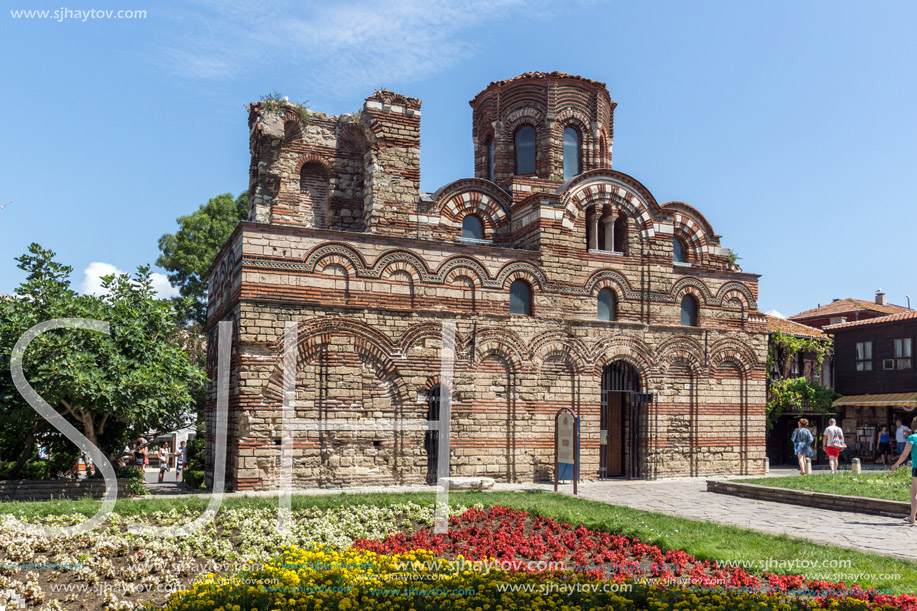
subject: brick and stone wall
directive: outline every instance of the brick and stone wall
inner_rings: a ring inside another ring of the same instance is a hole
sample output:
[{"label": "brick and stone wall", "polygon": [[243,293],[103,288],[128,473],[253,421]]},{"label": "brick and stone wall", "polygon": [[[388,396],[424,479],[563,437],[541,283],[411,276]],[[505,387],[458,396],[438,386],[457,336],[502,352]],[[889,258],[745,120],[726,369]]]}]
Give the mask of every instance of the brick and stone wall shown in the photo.
[{"label": "brick and stone wall", "polygon": [[536,136],[536,177],[544,179],[562,178],[563,172],[563,134],[566,127],[573,127],[579,135],[581,149],[579,157],[581,171],[611,167],[613,134],[613,115],[616,104],[611,100],[604,83],[555,72],[551,73],[529,73],[507,80],[492,83],[470,101],[473,111],[473,137],[475,156],[475,176],[481,178],[488,177],[488,143],[494,142],[494,181],[502,186],[514,178],[515,162],[514,141],[517,130],[523,126],[533,126]]},{"label": "brick and stone wall", "polygon": [[[314,112],[307,126],[293,113],[252,108],[252,217],[237,228],[210,271],[209,368],[215,379],[215,329],[221,319],[234,322],[227,473],[232,487],[273,488],[279,476],[282,427],[284,327],[293,322],[298,330],[293,483],[312,486],[424,482],[429,466],[424,430],[390,430],[377,424],[425,421],[431,388],[440,382],[442,324],[454,321],[457,333],[452,391],[451,462],[453,476],[489,475],[505,482],[550,478],[553,467],[554,413],[566,406],[581,416],[581,476],[594,479],[600,471],[603,370],[623,362],[638,376],[634,389],[654,396],[649,404],[626,403],[622,420],[607,427],[623,446],[624,471],[643,477],[764,472],[766,324],[757,310],[757,277],[736,267],[703,215],[683,202],[657,203],[646,186],[610,168],[612,104],[602,83],[556,74],[515,79],[491,86],[474,99],[475,130],[508,117],[543,112],[549,134],[563,133],[562,118],[579,117],[593,130],[583,143],[589,155],[580,175],[566,183],[555,178],[556,141],[538,153],[549,168],[535,177],[503,176],[500,186],[481,178],[459,180],[430,195],[419,192],[419,101],[382,90],[367,99],[361,116],[329,117]],[[509,314],[509,286],[523,279],[533,291],[533,315]],[[596,223],[619,218],[611,251],[589,241]],[[597,295],[603,289],[614,291],[615,320],[597,320]],[[681,326],[681,300],[690,294],[700,305],[697,325]],[[462,220],[470,213],[482,220],[484,240],[462,238]],[[687,247],[688,263],[674,263],[672,240],[677,237]],[[212,424],[216,390],[211,388],[207,414]],[[208,470],[214,466],[211,434]]]}]

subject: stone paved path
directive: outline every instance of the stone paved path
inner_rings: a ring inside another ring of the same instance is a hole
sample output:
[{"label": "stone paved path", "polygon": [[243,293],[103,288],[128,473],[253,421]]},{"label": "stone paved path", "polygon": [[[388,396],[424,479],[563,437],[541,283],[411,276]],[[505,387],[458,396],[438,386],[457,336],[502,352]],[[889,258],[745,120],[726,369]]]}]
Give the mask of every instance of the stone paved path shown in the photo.
[{"label": "stone paved path", "polygon": [[[716,522],[771,533],[807,539],[823,544],[828,542],[843,547],[917,561],[917,526],[909,526],[900,519],[864,514],[817,509],[794,505],[749,499],[706,491],[706,480],[702,478],[647,481],[615,481],[582,483],[579,487],[579,497],[692,519]],[[572,485],[565,485],[559,491],[572,495]]]}]

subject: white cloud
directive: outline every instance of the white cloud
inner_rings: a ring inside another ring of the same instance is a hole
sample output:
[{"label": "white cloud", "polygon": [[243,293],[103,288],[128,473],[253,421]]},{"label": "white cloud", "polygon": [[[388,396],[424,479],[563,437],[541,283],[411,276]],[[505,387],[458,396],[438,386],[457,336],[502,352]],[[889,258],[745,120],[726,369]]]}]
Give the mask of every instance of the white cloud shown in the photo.
[{"label": "white cloud", "polygon": [[777,318],[786,319],[787,317],[777,310],[775,309],[771,309],[764,313],[767,315],[772,316]]},{"label": "white cloud", "polygon": [[151,275],[152,285],[156,293],[159,298],[170,298],[179,296],[179,291],[169,283],[169,281],[166,275],[156,272],[152,272]]},{"label": "white cloud", "polygon": [[201,0],[185,10],[176,9],[175,38],[156,52],[175,70],[189,77],[203,79],[223,79],[246,75],[263,68],[282,69],[288,72],[287,83],[294,83],[303,90],[321,88],[328,97],[341,98],[373,88],[411,81],[447,69],[472,54],[495,44],[475,33],[476,27],[499,20],[514,12],[523,17],[547,18],[560,6],[544,0],[409,0],[397,1],[360,0],[341,2],[306,2],[288,0],[270,3],[241,0]]},{"label": "white cloud", "polygon": [[[91,262],[84,271],[84,277],[79,287],[80,293],[100,296],[106,293],[102,285],[102,276],[126,273],[111,264],[103,262]],[[172,286],[165,275],[157,272],[151,272],[152,285],[158,298],[171,298],[179,295],[178,290]]]},{"label": "white cloud", "polygon": [[91,262],[84,271],[84,278],[80,285],[80,292],[84,294],[88,294],[100,296],[105,294],[106,292],[102,285],[101,277],[113,274],[120,274],[124,273],[113,265],[102,262]]}]

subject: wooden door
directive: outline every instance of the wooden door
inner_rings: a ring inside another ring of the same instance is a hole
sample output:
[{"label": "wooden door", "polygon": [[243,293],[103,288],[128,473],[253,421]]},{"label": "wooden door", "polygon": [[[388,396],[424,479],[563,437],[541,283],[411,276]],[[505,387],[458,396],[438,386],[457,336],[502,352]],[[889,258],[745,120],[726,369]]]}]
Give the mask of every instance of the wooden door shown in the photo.
[{"label": "wooden door", "polygon": [[607,392],[605,422],[607,427],[606,460],[606,477],[619,477],[624,475],[624,459],[623,403],[625,392]]}]

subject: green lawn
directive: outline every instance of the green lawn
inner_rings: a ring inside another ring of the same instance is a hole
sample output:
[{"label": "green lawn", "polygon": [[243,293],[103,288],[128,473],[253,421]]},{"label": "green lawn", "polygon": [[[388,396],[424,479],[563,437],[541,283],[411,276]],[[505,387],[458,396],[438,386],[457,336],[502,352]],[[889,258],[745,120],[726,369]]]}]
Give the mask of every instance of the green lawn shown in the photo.
[{"label": "green lawn", "polygon": [[[801,573],[811,577],[889,590],[897,594],[917,592],[917,563],[820,545],[782,535],[772,535],[718,524],[690,520],[544,492],[462,492],[449,495],[453,502],[463,504],[504,505],[570,523],[640,539],[667,549],[681,549],[698,558],[727,562],[740,562],[748,572]],[[292,501],[293,509],[312,507],[326,508],[335,506],[361,504],[388,505],[405,502],[432,503],[434,494],[379,494],[295,496]],[[19,515],[24,518],[69,513],[93,514],[101,505],[97,501],[86,500],[0,504],[0,513]],[[121,514],[135,515],[186,508],[202,512],[206,506],[206,499],[192,498],[175,500],[150,498],[141,500],[120,500],[115,510]],[[233,498],[224,499],[224,507],[277,507],[277,498]],[[822,570],[781,568],[800,565],[807,566],[847,566]],[[804,478],[813,481],[823,476]]]},{"label": "green lawn", "polygon": [[792,475],[794,476],[735,480],[740,483],[748,483],[766,486],[825,493],[909,502],[909,491],[912,480],[910,465],[899,468],[896,472],[886,471],[865,472],[856,475],[846,471],[833,475],[829,473],[806,476]]}]

